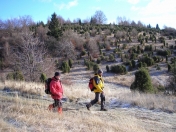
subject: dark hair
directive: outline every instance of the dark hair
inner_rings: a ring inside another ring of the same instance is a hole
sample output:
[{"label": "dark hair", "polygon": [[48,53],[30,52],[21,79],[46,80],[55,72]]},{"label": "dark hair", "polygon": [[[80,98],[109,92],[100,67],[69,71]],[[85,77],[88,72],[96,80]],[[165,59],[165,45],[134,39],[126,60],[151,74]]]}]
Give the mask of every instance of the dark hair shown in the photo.
[{"label": "dark hair", "polygon": [[59,72],[55,72],[55,75],[53,76],[60,76],[60,73]]},{"label": "dark hair", "polygon": [[98,74],[103,73],[103,70],[99,69],[98,72]]}]

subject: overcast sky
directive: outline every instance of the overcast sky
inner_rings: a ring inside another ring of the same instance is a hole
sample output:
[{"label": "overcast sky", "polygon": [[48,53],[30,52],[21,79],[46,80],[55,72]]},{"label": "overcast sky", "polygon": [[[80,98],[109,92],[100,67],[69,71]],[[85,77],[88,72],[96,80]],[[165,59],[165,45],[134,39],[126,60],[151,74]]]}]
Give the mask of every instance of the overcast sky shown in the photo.
[{"label": "overcast sky", "polygon": [[139,19],[145,25],[151,24],[150,25],[155,28],[157,23],[161,29],[164,26],[172,27],[176,28],[176,0],[0,0],[0,19],[5,20],[12,18],[15,18],[21,16],[28,15],[32,17],[35,22],[42,21],[46,23],[48,18],[55,12],[58,15],[62,16],[65,20],[69,19],[73,22],[73,19],[79,18],[82,20],[89,18],[94,15],[95,11],[98,10],[102,10],[107,18],[107,23],[117,23],[117,18],[118,16],[122,17],[126,17],[127,20],[134,20],[136,23]]}]

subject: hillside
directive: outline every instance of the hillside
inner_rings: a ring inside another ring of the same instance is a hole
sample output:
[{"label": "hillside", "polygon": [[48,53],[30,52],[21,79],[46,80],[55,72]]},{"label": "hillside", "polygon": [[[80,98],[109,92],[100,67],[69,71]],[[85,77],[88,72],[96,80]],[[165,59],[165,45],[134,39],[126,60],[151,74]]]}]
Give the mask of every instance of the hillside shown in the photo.
[{"label": "hillside", "polygon": [[137,93],[132,95],[126,82],[126,86],[125,86],[119,82],[124,80],[128,80],[135,75],[118,76],[114,76],[120,80],[118,82],[110,83],[111,76],[104,72],[105,80],[110,80],[105,85],[106,102],[107,112],[103,112],[99,111],[100,108],[99,103],[93,107],[91,107],[91,111],[87,111],[85,104],[89,102],[95,95],[89,91],[87,87],[88,77],[92,75],[92,72],[84,70],[85,67],[75,67],[70,74],[61,75],[64,85],[63,114],[61,117],[56,111],[50,112],[47,109],[48,105],[53,102],[50,97],[45,95],[43,89],[43,85],[39,83],[32,83],[20,82],[6,81],[5,83],[1,83],[0,88],[1,88],[0,97],[1,102],[0,107],[1,111],[0,116],[1,114],[1,131],[40,131],[44,132],[63,131],[72,131],[76,132],[78,131],[82,132],[93,131],[97,132],[101,131],[106,132],[106,131],[133,132],[145,132],[152,131],[159,132],[163,131],[172,132],[176,130],[176,98],[174,97],[159,95],[141,94]]}]

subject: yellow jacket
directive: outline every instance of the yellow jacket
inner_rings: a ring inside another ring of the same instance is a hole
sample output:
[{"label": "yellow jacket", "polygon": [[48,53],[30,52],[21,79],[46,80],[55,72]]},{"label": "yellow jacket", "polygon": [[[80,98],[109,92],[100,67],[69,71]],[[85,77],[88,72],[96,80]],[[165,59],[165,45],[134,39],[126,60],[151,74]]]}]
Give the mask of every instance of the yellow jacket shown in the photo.
[{"label": "yellow jacket", "polygon": [[103,92],[104,85],[104,81],[102,77],[97,74],[95,74],[93,81],[93,86],[95,87],[94,92]]}]

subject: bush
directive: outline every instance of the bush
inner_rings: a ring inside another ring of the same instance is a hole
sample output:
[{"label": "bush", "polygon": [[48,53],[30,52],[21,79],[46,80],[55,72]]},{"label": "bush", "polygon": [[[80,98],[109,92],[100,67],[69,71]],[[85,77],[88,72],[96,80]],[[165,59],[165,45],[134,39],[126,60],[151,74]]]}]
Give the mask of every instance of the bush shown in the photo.
[{"label": "bush", "polygon": [[152,45],[146,45],[144,50],[147,51],[152,51],[153,50]]},{"label": "bush", "polygon": [[113,55],[111,53],[109,56],[109,61],[115,61],[115,59]]},{"label": "bush", "polygon": [[161,70],[161,67],[158,65],[157,64],[156,70]]},{"label": "bush", "polygon": [[67,61],[64,61],[62,64],[61,68],[64,74],[65,73],[69,73],[70,71],[70,67]]},{"label": "bush", "polygon": [[40,77],[40,80],[43,84],[47,78],[45,74],[43,72]]},{"label": "bush", "polygon": [[100,64],[101,63],[101,59],[99,57],[97,60],[97,64]]},{"label": "bush", "polygon": [[168,64],[168,72],[172,70],[172,65],[170,64]]},{"label": "bush", "polygon": [[123,44],[122,48],[125,49],[127,48],[127,44]]},{"label": "bush", "polygon": [[126,74],[127,72],[126,67],[123,65],[114,65],[112,66],[111,67],[111,72],[115,73],[119,74],[117,73],[122,74]]},{"label": "bush", "polygon": [[146,66],[150,66],[154,65],[154,61],[153,58],[151,58],[147,56],[144,57],[139,60],[140,61],[143,63],[146,63],[148,65]]},{"label": "bush", "polygon": [[106,69],[108,73],[110,70],[109,66],[107,64]]},{"label": "bush", "polygon": [[148,72],[145,68],[141,68],[140,70],[135,73],[135,81],[131,84],[130,88],[132,91],[136,91],[136,90],[141,92],[148,93],[153,93],[154,91],[154,89],[152,85],[150,76]]},{"label": "bush", "polygon": [[68,63],[70,68],[72,68],[73,61],[71,60],[73,59],[69,59]]},{"label": "bush", "polygon": [[157,54],[163,56],[168,56],[166,55],[170,56],[171,55],[171,51],[169,50],[159,50],[158,49]]},{"label": "bush", "polygon": [[155,61],[157,63],[162,61],[162,58],[159,56],[153,56],[154,63]]},{"label": "bush", "polygon": [[94,73],[97,73],[99,68],[98,64],[94,63],[93,68]]},{"label": "bush", "polygon": [[135,68],[136,67],[136,63],[133,59],[131,62],[132,63],[132,67]]},{"label": "bush", "polygon": [[6,79],[9,80],[23,81],[24,79],[23,74],[19,71],[18,71],[11,73],[7,74],[7,75]]},{"label": "bush", "polygon": [[81,56],[82,56],[86,55],[86,51],[84,50],[82,51],[81,52]]}]

